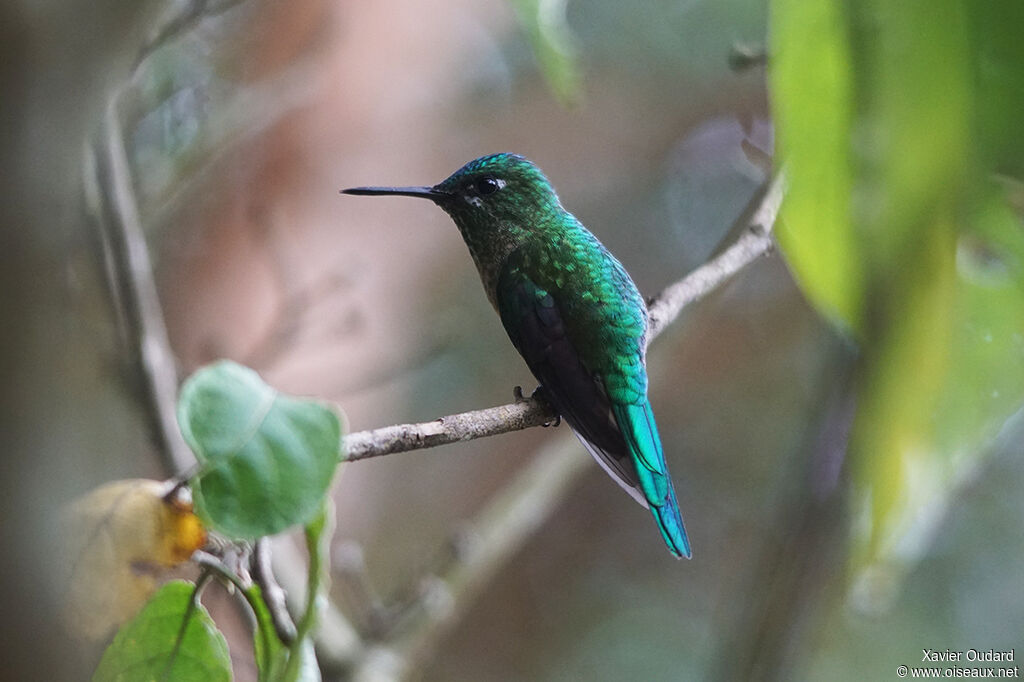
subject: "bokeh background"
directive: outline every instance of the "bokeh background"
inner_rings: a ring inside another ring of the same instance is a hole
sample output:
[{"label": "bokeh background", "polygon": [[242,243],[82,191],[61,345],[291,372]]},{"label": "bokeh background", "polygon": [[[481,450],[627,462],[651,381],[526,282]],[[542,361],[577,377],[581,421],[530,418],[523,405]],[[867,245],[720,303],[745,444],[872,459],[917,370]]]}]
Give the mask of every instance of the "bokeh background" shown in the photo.
[{"label": "bokeh background", "polygon": [[[12,679],[87,678],[95,652],[55,656],[67,639],[52,617],[60,603],[47,524],[58,504],[113,478],[170,476],[153,435],[89,200],[88,149],[102,149],[113,96],[179,376],[223,356],[248,364],[281,390],[333,400],[355,431],[510,402],[513,386],[534,384],[490,309],[458,233],[444,214],[424,201],[341,197],[338,188],[367,184],[433,184],[473,157],[500,150],[522,153],[546,170],[566,205],[620,258],[645,294],[652,295],[705,261],[723,242],[770,176],[773,141],[764,68],[737,68],[732,54],[765,46],[768,8],[759,0],[618,2],[380,0],[359,2],[6,2],[0,11],[4,179],[5,399],[5,640]],[[1021,427],[1011,425],[985,462],[960,479],[942,517],[881,599],[858,597],[845,555],[850,526],[840,445],[853,409],[848,399],[855,349],[810,307],[778,253],[761,259],[679,318],[650,350],[651,397],[695,552],[693,561],[676,562],[663,547],[650,517],[608,479],[564,428],[535,430],[345,465],[333,491],[337,507],[335,601],[375,657],[354,667],[366,679],[386,679],[400,668],[387,645],[408,657],[408,676],[424,680],[891,679],[897,665],[916,663],[923,648],[1019,649],[1024,639]],[[556,448],[573,448],[583,465],[525,543],[469,590],[439,595],[423,586],[455,540],[473,542],[474,521],[535,457]],[[244,631],[227,600],[213,608],[228,632],[238,679],[254,679]],[[433,609],[451,609],[446,625],[409,652],[400,648]],[[283,554],[298,546],[287,537],[275,546]]]}]

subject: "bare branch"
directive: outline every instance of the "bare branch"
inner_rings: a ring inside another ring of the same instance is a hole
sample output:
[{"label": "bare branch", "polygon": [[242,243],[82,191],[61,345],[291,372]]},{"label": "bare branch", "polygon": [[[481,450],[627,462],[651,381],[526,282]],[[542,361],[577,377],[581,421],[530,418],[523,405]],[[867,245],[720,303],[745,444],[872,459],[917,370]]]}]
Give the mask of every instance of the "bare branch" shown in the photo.
[{"label": "bare branch", "polygon": [[93,210],[97,215],[104,243],[109,250],[108,266],[111,283],[115,289],[114,302],[124,307],[117,312],[129,329],[125,336],[130,341],[144,386],[143,393],[158,449],[168,471],[178,473],[188,470],[196,461],[181,435],[175,419],[178,382],[176,362],[171,351],[135,192],[134,185],[118,112],[118,96],[114,95],[108,104],[103,132],[97,153],[88,155],[86,172],[94,188],[90,195]]},{"label": "bare branch", "polygon": [[[447,416],[429,422],[397,425],[349,434],[342,439],[345,462],[487,437],[547,424],[557,416],[544,401],[532,397],[505,405]],[[751,262],[773,249],[772,232],[784,192],[784,176],[781,172],[769,186],[738,240],[713,259],[655,296],[649,307],[648,343],[658,336],[685,308],[721,285]]]},{"label": "bare branch", "polygon": [[353,540],[339,542],[332,552],[332,565],[335,590],[339,592],[342,601],[350,618],[358,628],[363,639],[383,639],[393,619],[392,614],[396,609],[390,605],[386,606],[373,585],[366,562],[362,546]]},{"label": "bare branch", "polygon": [[226,0],[222,2],[210,2],[206,0],[188,0],[185,7],[172,7],[172,14],[158,24],[155,29],[139,50],[135,60],[136,69],[155,51],[191,30],[204,19],[223,13],[245,0]]},{"label": "bare branch", "polygon": [[746,228],[736,242],[713,259],[695,270],[681,280],[666,288],[652,299],[649,306],[649,320],[648,343],[660,334],[664,328],[676,319],[685,307],[702,298],[750,263],[773,249],[772,232],[785,190],[785,176],[781,172],[770,184],[747,224]]},{"label": "bare branch", "polygon": [[556,416],[550,406],[540,400],[531,397],[515,403],[442,417],[434,421],[416,424],[402,424],[348,434],[344,439],[345,462],[389,454],[431,447],[505,433],[545,424],[554,420]]},{"label": "bare branch", "polygon": [[296,629],[293,621],[287,609],[285,592],[277,582],[272,570],[270,540],[264,537],[257,540],[254,547],[252,561],[252,576],[254,581],[260,588],[263,597],[271,616],[276,633],[280,640],[286,645],[293,643],[296,637]]}]

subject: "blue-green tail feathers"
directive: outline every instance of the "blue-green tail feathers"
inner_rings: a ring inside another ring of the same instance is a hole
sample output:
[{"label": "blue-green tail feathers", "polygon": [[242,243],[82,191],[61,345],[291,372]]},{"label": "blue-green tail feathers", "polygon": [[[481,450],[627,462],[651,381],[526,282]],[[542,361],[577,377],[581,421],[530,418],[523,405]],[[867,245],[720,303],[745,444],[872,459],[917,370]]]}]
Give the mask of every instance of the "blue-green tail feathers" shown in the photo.
[{"label": "blue-green tail feathers", "polygon": [[612,404],[612,410],[632,457],[641,489],[669,550],[677,557],[691,558],[691,549],[666,464],[658,431],[649,402],[645,400],[636,404]]},{"label": "blue-green tail feathers", "polygon": [[660,506],[651,503],[650,508],[665,542],[669,549],[675,556],[690,559],[692,554],[690,545],[673,489],[670,483],[668,490],[668,495],[664,499],[664,503]]}]

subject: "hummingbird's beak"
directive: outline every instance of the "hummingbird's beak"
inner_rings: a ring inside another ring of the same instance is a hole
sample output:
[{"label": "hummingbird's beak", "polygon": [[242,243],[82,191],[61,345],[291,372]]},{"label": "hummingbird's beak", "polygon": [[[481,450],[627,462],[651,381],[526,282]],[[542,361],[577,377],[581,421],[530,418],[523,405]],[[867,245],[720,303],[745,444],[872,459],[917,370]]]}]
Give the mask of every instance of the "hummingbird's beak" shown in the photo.
[{"label": "hummingbird's beak", "polygon": [[409,196],[429,199],[437,203],[449,198],[450,194],[434,187],[357,187],[340,190],[344,194],[366,196],[394,195],[399,196]]}]

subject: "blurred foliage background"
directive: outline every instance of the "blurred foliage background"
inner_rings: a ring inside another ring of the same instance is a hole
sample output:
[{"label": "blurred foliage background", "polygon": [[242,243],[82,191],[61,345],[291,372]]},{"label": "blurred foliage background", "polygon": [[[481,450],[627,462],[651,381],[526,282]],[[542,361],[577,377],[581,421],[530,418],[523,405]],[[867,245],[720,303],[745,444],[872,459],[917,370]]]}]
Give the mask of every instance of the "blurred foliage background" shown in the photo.
[{"label": "blurred foliage background", "polygon": [[[775,168],[786,168],[789,190],[778,230],[782,254],[761,260],[686,314],[650,351],[651,397],[694,547],[694,561],[677,563],[666,554],[645,512],[592,465],[535,535],[472,598],[453,606],[458,618],[417,657],[414,675],[426,680],[886,679],[925,648],[1012,648],[1024,633],[1023,538],[1024,246],[1020,111],[1024,111],[1023,5],[1016,1],[920,3],[673,0],[633,5],[610,1],[197,2],[5,3],[0,10],[4,185],[3,225],[5,486],[3,536],[8,613],[2,638],[11,679],[87,678],[98,653],[53,655],[68,639],[52,617],[59,609],[52,514],[60,503],[115,478],[169,476],[150,424],[93,208],[86,150],[105,150],[115,113],[180,375],[221,356],[247,363],[283,390],[337,401],[354,431],[508,402],[513,385],[533,385],[486,301],[458,234],[443,213],[415,202],[339,198],[341,186],[434,183],[471,158],[497,150],[522,152],[546,170],[567,206],[623,261],[644,293],[652,295],[710,257]],[[367,583],[386,605],[415,594],[451,538],[561,430],[540,429],[345,466],[335,488],[338,553],[364,556]],[[227,632],[238,679],[252,679],[252,664],[237,655],[245,629],[227,601],[210,609]],[[396,631],[362,622],[344,576],[336,576],[335,599],[359,628],[386,641]],[[769,68],[729,68],[736,45],[768,48]]]}]

